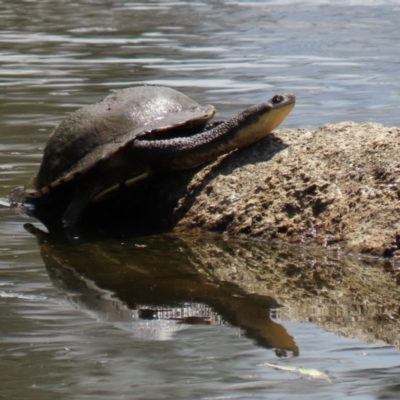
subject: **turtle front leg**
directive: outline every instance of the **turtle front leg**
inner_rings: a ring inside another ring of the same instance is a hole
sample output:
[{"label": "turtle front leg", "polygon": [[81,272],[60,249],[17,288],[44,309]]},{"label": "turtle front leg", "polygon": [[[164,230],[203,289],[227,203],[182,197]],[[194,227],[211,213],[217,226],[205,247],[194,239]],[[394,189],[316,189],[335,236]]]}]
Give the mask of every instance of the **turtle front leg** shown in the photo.
[{"label": "turtle front leg", "polygon": [[67,237],[72,241],[78,240],[80,236],[80,232],[78,228],[80,220],[81,220],[83,215],[91,201],[95,197],[98,192],[96,188],[88,186],[85,188],[81,187],[84,185],[79,185],[76,189],[75,194],[68,206],[62,217],[62,222],[64,231]]},{"label": "turtle front leg", "polygon": [[145,172],[110,186],[105,180],[103,186],[92,186],[85,181],[80,182],[75,191],[75,194],[68,206],[62,217],[62,222],[64,231],[70,241],[75,241],[79,239],[80,233],[78,227],[79,223],[83,216],[88,206],[92,203],[96,203],[104,201],[113,196],[117,195],[121,191],[125,190],[139,184],[143,181],[149,178],[152,174],[151,170],[144,171]]}]

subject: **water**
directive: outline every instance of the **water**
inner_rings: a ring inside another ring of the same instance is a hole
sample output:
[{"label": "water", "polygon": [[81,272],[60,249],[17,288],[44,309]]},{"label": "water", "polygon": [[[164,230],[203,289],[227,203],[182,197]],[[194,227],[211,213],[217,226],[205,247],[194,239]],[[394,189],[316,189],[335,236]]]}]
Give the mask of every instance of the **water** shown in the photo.
[{"label": "water", "polygon": [[[377,309],[370,293],[369,304],[354,305],[345,289],[351,273],[371,278],[382,273],[378,261],[367,267],[348,260],[341,268],[345,284],[340,289],[348,301],[327,299],[323,289],[315,292],[304,283],[297,287],[296,275],[275,275],[280,259],[267,270],[267,260],[275,260],[264,244],[222,243],[217,237],[196,243],[169,237],[128,239],[123,243],[109,240],[81,247],[79,251],[57,244],[41,251],[34,237],[22,228],[25,222],[40,224],[7,208],[0,208],[0,398],[31,399],[118,399],[317,398],[400,398],[398,326],[389,317],[398,313],[398,299]],[[68,112],[98,100],[113,90],[141,82],[166,85],[179,89],[197,101],[215,105],[221,118],[232,116],[244,108],[281,92],[296,93],[299,102],[282,127],[314,128],[324,123],[347,120],[374,121],[399,127],[400,73],[398,56],[400,1],[216,1],[136,2],[76,1],[0,1],[0,138],[0,198],[29,179],[37,169],[47,137]],[[264,363],[318,369],[331,379],[311,379],[303,374],[272,369]],[[381,279],[388,293],[398,294],[389,275]],[[280,299],[284,306],[275,310],[269,297]],[[182,290],[170,296],[168,289],[172,285]],[[360,278],[360,291],[370,286]],[[329,330],[352,337],[338,336]]]}]

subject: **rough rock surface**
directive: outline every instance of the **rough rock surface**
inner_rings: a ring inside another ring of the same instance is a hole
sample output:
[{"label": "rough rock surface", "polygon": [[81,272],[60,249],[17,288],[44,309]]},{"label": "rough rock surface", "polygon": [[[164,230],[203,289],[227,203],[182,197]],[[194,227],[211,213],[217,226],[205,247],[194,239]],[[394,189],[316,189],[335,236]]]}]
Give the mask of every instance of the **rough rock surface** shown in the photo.
[{"label": "rough rock surface", "polygon": [[175,231],[198,229],[267,240],[276,239],[293,242],[311,242],[343,251],[400,257],[400,128],[386,127],[376,123],[362,123],[344,122],[335,124],[326,124],[314,131],[295,129],[276,131],[258,144],[221,158],[197,172],[186,187],[173,212]]}]

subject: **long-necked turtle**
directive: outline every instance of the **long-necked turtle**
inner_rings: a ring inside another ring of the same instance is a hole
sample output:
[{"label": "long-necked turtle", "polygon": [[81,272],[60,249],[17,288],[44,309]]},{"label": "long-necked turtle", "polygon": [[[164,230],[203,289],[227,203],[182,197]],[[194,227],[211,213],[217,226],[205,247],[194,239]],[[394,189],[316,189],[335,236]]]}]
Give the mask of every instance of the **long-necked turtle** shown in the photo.
[{"label": "long-necked turtle", "polygon": [[207,121],[214,116],[215,110],[213,106],[201,106],[183,94],[170,88],[153,86],[139,86],[117,91],[98,103],[84,107],[69,115],[56,129],[49,139],[44,151],[44,156],[34,183],[34,189],[25,189],[26,200],[35,204],[47,202],[56,204],[60,197],[69,199],[62,219],[65,227],[75,226],[90,203],[100,201],[121,187],[132,186],[147,178],[158,171],[188,169],[215,158],[227,152],[253,143],[263,138],[283,121],[295,104],[295,95],[276,95],[269,101],[251,107],[228,121],[206,125]]}]

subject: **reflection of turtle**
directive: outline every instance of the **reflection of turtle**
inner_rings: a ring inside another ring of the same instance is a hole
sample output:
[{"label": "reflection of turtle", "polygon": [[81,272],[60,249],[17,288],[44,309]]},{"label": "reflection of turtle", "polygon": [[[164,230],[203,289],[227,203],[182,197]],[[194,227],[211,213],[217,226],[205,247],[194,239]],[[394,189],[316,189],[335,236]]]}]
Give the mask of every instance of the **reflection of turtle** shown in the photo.
[{"label": "reflection of turtle", "polygon": [[251,107],[232,119],[224,122],[205,125],[216,111],[212,106],[201,106],[184,95],[170,88],[150,86],[138,86],[114,92],[100,102],[80,109],[73,113],[62,122],[49,139],[39,171],[34,183],[34,189],[26,189],[25,194],[26,199],[34,204],[49,203],[62,203],[67,204],[62,223],[67,227],[76,225],[89,203],[100,201],[119,189],[134,185],[158,171],[167,170],[177,170],[191,168],[232,150],[258,141],[280,124],[295,104],[295,95],[275,95],[270,101]]},{"label": "reflection of turtle", "polygon": [[[83,243],[77,246],[56,236],[47,233],[28,223],[23,227],[37,238],[43,260],[52,283],[64,293],[73,294],[66,297],[81,310],[89,310],[89,315],[101,323],[110,323],[117,327],[130,330],[136,337],[148,340],[165,337],[183,328],[182,324],[227,324],[239,327],[244,336],[254,340],[257,344],[266,348],[274,348],[284,354],[299,356],[299,349],[293,338],[281,324],[271,319],[270,309],[282,306],[273,298],[256,293],[250,294],[234,282],[222,280],[211,270],[202,268],[209,260],[209,247],[211,243],[206,240],[183,240],[175,236],[155,235],[144,238],[125,238],[123,247],[120,240],[105,240]],[[227,266],[231,258],[230,248],[240,266],[249,262],[241,255],[245,253],[242,244],[213,239],[212,246],[221,256],[218,260]],[[264,283],[259,281],[252,286],[253,290],[264,290]],[[265,261],[261,256],[256,263],[261,268]],[[142,244],[138,247],[137,240]]]}]

